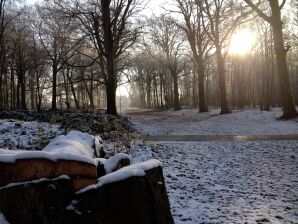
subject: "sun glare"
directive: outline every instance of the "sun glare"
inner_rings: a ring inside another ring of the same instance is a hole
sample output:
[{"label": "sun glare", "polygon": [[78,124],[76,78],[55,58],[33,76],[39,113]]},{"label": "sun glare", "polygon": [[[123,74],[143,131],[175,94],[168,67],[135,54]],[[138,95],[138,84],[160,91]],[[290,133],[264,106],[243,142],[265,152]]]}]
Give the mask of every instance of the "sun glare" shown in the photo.
[{"label": "sun glare", "polygon": [[245,29],[241,30],[237,31],[239,32],[234,33],[231,39],[230,46],[229,50],[230,54],[239,55],[244,55],[250,52],[255,42],[256,37],[254,33],[251,30]]}]

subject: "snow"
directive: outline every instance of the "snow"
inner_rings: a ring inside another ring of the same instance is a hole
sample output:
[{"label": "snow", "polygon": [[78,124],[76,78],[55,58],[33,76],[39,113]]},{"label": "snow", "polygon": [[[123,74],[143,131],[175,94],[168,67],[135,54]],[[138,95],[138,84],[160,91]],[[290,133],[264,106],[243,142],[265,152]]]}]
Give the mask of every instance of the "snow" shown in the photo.
[{"label": "snow", "polygon": [[34,151],[14,150],[10,150],[0,149],[0,162],[14,163],[19,159],[34,159],[32,158],[47,159],[56,162],[59,160],[67,160],[85,162],[96,166],[97,162],[92,158],[99,155],[99,148],[101,147],[100,143],[101,139],[88,134],[77,131],[70,131],[67,135],[63,135],[59,136],[54,139],[41,151]]},{"label": "snow", "polygon": [[98,182],[97,186],[102,186],[111,183],[120,181],[135,176],[145,176],[145,172],[144,170],[139,168],[135,168],[129,167],[128,169],[124,169],[124,168],[121,169],[106,175],[99,178],[99,182]]},{"label": "snow", "polygon": [[[298,181],[298,141],[273,141],[208,141],[186,142],[162,141],[140,145],[134,149],[132,161],[140,161],[152,158],[159,159],[162,163],[172,213],[176,224],[211,223],[260,223],[265,222],[277,224],[282,223],[298,223],[297,207]],[[216,110],[201,114],[192,109],[185,109],[178,111],[153,112],[134,115],[131,119],[138,130],[151,135],[261,135],[298,134],[298,120],[282,121],[274,119],[282,114],[278,108],[274,108],[271,112],[263,112],[251,109],[240,111],[235,111],[231,114],[225,115],[215,115],[220,112]]]},{"label": "snow", "polygon": [[124,171],[131,169],[140,169],[145,171],[158,167],[162,167],[162,164],[159,160],[155,159],[150,159],[152,160],[148,160],[143,162],[135,163],[129,166],[124,167],[121,169],[119,170]]},{"label": "snow", "polygon": [[220,110],[216,109],[210,109],[210,112],[204,113],[198,113],[198,109],[184,109],[177,111],[170,110],[159,112],[150,112],[137,114],[133,116],[131,120],[138,130],[144,134],[155,135],[263,135],[298,134],[298,119],[286,121],[275,119],[281,116],[281,108],[274,108],[270,111],[261,111],[256,109],[234,110],[231,114],[219,115]]},{"label": "snow", "polygon": [[99,154],[98,150],[100,146],[99,139],[92,136],[86,133],[75,131],[71,131],[66,135],[62,135],[57,137],[53,140],[41,151],[35,151],[13,150],[0,150],[0,162],[14,163],[19,159],[26,159],[41,158],[50,160],[56,162],[59,160],[68,160],[84,162],[96,165],[96,161],[91,159]]},{"label": "snow", "polygon": [[[176,224],[199,223],[258,223],[267,221],[271,223],[298,223],[297,207],[298,181],[298,141],[254,141],[244,142],[229,141],[221,142],[215,141],[193,142],[164,142],[159,142],[135,145],[131,151],[131,158],[133,165],[124,168],[99,178],[97,184],[88,186],[76,193],[81,193],[117,181],[134,176],[144,176],[147,169],[163,165],[163,169],[172,212]],[[133,115],[131,119],[138,130],[146,134],[156,135],[275,135],[298,134],[298,120],[283,121],[275,119],[282,115],[280,108],[274,108],[268,112],[251,109],[239,110],[234,110],[232,114],[219,115],[219,110],[212,109],[207,113],[198,113],[198,109],[185,109],[178,111],[169,110],[162,112],[153,112]],[[7,139],[10,141],[13,149],[23,149],[34,148],[34,142],[40,138],[36,129],[41,126],[45,129],[46,135],[51,131],[61,133],[58,126],[50,126],[36,122],[19,122],[0,121],[0,147],[7,144]],[[108,160],[89,157],[93,151],[89,148],[86,153],[78,150],[80,158],[85,158],[95,164],[99,162],[104,165]],[[11,159],[22,155],[25,151],[0,150],[0,158]],[[149,159],[158,159],[147,162],[138,163]],[[16,126],[12,126],[21,123],[21,130]],[[90,143],[90,139],[79,144]],[[54,162],[58,158],[50,157]],[[58,140],[62,146],[65,142]],[[74,135],[71,139],[77,139]],[[25,129],[26,135],[22,134]],[[45,156],[40,154],[35,156]],[[69,159],[69,154],[65,155]],[[67,208],[72,209],[71,205]]]},{"label": "snow", "polygon": [[131,151],[132,163],[136,163],[141,162],[154,158],[154,155],[152,149],[149,145],[143,144],[139,144],[135,146],[134,146],[132,150]]},{"label": "snow", "polygon": [[4,149],[0,149],[0,155],[8,155],[6,154],[10,155],[14,155],[18,154],[22,152],[29,152],[26,150],[12,150]]},{"label": "snow", "polygon": [[166,142],[151,144],[141,150],[145,157],[152,155],[162,162],[172,213],[176,224],[189,223],[254,223],[258,220],[267,219],[272,223],[297,223],[298,217],[297,211],[298,179],[297,173],[298,153],[298,141],[253,141],[251,142]]},{"label": "snow", "polygon": [[[50,179],[46,178],[41,178],[34,180],[27,181],[14,183],[11,183],[5,186],[1,187],[0,186],[0,190],[8,188],[17,186],[26,184],[30,184],[34,183],[32,184],[38,183],[49,180],[54,181],[62,179],[70,179],[70,177],[66,175],[60,175],[59,177]],[[0,223],[1,224],[1,221]]]},{"label": "snow", "polygon": [[131,160],[130,156],[126,155],[128,154],[121,153],[119,153],[111,157],[105,161],[104,162],[104,167],[107,174],[112,172],[117,166],[120,160],[125,159],[126,159],[130,161]]},{"label": "snow", "polygon": [[47,144],[47,141],[58,135],[62,133],[59,125],[53,125],[43,122],[37,122],[33,121],[27,122],[15,120],[0,120],[0,148],[4,148],[8,147],[8,148],[13,150],[24,149],[28,150],[37,149],[41,149],[43,146],[43,144]]},{"label": "snow", "polygon": [[145,176],[147,170],[157,167],[161,166],[161,162],[155,159],[151,159],[151,160],[133,164],[122,168],[114,172],[108,174],[99,178],[96,184],[88,186],[78,191],[77,194],[83,193],[90,190],[98,188],[111,183],[120,181],[135,176]]},{"label": "snow", "polygon": [[103,158],[94,158],[95,163],[96,161],[96,166],[98,166],[98,164],[104,164],[105,163],[107,159]]},{"label": "snow", "polygon": [[72,154],[80,155],[92,158],[93,157],[97,157],[99,154],[99,148],[101,147],[100,142],[99,144],[100,139],[86,133],[81,132],[77,131],[71,131],[66,135],[61,135],[52,140],[43,150],[45,152],[53,152],[59,154],[67,153]]},{"label": "snow", "polygon": [[70,204],[65,208],[70,211],[74,211],[76,214],[81,215],[82,213],[78,210],[76,208],[76,204],[79,202],[76,200],[72,200]]},{"label": "snow", "polygon": [[96,162],[91,158],[87,156],[83,155],[79,155],[72,153],[67,153],[61,152],[57,153],[40,151],[25,151],[18,152],[20,151],[13,151],[16,153],[10,153],[6,154],[2,152],[9,151],[11,150],[0,150],[1,151],[0,155],[0,162],[9,163],[14,163],[19,159],[43,159],[52,160],[50,161],[56,162],[59,160],[63,160],[78,161],[88,163],[96,166]]},{"label": "snow", "polygon": [[4,215],[0,212],[0,224],[9,224],[9,223],[6,219]]}]

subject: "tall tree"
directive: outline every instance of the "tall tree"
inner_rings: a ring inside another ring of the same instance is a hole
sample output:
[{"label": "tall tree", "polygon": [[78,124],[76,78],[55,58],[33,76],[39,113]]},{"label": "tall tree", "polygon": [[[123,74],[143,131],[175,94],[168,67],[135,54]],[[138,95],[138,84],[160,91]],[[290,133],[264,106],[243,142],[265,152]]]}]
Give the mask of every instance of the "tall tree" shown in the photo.
[{"label": "tall tree", "polygon": [[6,48],[4,41],[4,35],[10,20],[8,13],[7,14],[6,10],[8,7],[6,5],[10,3],[6,0],[0,0],[0,110],[3,109],[4,105],[4,101],[3,96],[4,95],[1,90],[3,82],[5,70],[6,51],[5,47]]},{"label": "tall tree", "polygon": [[298,114],[294,105],[292,96],[288,70],[287,63],[287,53],[288,49],[285,47],[283,33],[283,24],[281,16],[281,11],[287,0],[283,0],[280,5],[278,0],[266,0],[265,3],[269,4],[271,12],[270,16],[265,13],[265,12],[261,10],[260,6],[254,3],[250,0],[244,0],[251,8],[254,11],[272,27],[273,33],[274,46],[276,58],[277,71],[279,80],[279,87],[282,101],[283,113],[282,118],[287,119],[293,118],[298,116]]},{"label": "tall tree", "polygon": [[210,39],[213,43],[216,49],[217,67],[220,95],[221,114],[231,113],[227,99],[227,95],[225,79],[225,60],[227,51],[224,52],[228,45],[231,35],[242,17],[241,12],[237,6],[233,1],[227,0],[211,0],[213,1],[204,0],[202,1],[196,0],[196,3],[200,6],[201,12],[205,15],[208,20],[208,25],[204,22],[202,23],[207,34]]},{"label": "tall tree", "polygon": [[197,4],[195,4],[194,0],[176,0],[179,13],[183,15],[184,20],[184,24],[177,24],[181,29],[185,31],[193,56],[197,69],[195,69],[198,75],[199,112],[205,112],[209,110],[206,104],[205,93],[205,67],[204,62],[206,53],[207,55],[209,42],[205,32],[202,25],[203,21],[203,17]]},{"label": "tall tree", "polygon": [[132,16],[140,10],[140,3],[136,0],[106,0],[87,2],[77,0],[75,1],[70,1],[65,4],[60,3],[61,5],[61,9],[67,12],[71,17],[79,20],[90,40],[93,44],[97,55],[96,60],[101,69],[101,74],[106,91],[107,103],[107,113],[117,115],[116,100],[116,94],[117,82],[119,79],[119,62],[124,55],[128,48],[134,44],[139,34],[139,28],[133,25],[131,21]]},{"label": "tall tree", "polygon": [[166,57],[167,67],[171,75],[173,83],[174,105],[174,110],[180,110],[179,89],[179,75],[183,70],[182,55],[183,45],[184,41],[183,40],[183,36],[180,29],[176,25],[171,17],[164,14],[159,17],[153,17],[150,21],[150,33],[153,43],[157,45],[161,50],[162,48],[163,53]]},{"label": "tall tree", "polygon": [[63,69],[69,59],[72,58],[75,53],[75,49],[80,42],[81,38],[74,38],[77,29],[75,24],[61,15],[55,13],[55,9],[56,1],[48,1],[47,4],[38,7],[39,22],[37,20],[37,29],[40,41],[42,45],[47,53],[48,59],[51,65],[52,75],[52,98],[51,109],[56,111],[57,107],[57,83],[58,77],[59,72]]}]

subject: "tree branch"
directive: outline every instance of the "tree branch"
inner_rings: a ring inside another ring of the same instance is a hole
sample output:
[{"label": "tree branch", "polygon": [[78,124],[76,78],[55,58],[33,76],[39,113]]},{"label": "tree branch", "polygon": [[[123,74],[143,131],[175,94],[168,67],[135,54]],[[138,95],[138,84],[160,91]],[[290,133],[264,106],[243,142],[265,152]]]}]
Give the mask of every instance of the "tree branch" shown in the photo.
[{"label": "tree branch", "polygon": [[286,0],[283,0],[281,6],[280,4],[279,9],[282,9],[286,2]]},{"label": "tree branch", "polygon": [[252,9],[254,11],[262,18],[269,23],[271,23],[271,17],[267,16],[262,10],[260,10],[258,6],[254,4],[251,0],[244,0]]}]

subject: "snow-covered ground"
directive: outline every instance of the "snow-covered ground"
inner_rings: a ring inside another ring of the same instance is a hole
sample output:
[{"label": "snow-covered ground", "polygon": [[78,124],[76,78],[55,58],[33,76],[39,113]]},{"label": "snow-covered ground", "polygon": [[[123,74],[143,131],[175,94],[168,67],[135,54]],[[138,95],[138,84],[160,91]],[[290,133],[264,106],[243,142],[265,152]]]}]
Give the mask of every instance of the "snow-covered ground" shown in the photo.
[{"label": "snow-covered ground", "polygon": [[[154,158],[159,159],[162,163],[173,216],[176,224],[193,223],[271,223],[298,223],[298,141],[275,141],[223,142],[158,142],[141,145],[136,140],[136,145],[132,145],[130,152],[133,162],[139,162]],[[218,116],[219,110],[213,110],[207,113],[199,114],[196,109],[185,109],[178,111],[153,112],[133,115],[131,118],[137,129],[144,133],[155,135],[243,135],[298,134],[298,120],[285,121],[275,120],[281,114],[280,109],[276,108],[269,112],[263,112],[256,110],[235,111],[231,114]],[[51,138],[64,132],[58,126],[39,122],[27,122],[4,120],[0,120],[0,150],[4,146],[11,149],[39,149]],[[105,148],[112,143],[104,142]],[[0,212],[0,223],[3,218]]]},{"label": "snow-covered ground", "polygon": [[2,213],[0,211],[0,224],[10,224],[8,222]]},{"label": "snow-covered ground", "polygon": [[0,148],[8,148],[14,150],[18,149],[29,150],[34,150],[32,149],[38,150],[42,149],[46,144],[48,144],[50,140],[56,136],[61,134],[63,132],[60,128],[60,126],[55,124],[53,125],[48,123],[32,121],[28,122],[15,120],[0,120]]},{"label": "snow-covered ground", "polygon": [[[176,224],[219,223],[298,223],[298,145],[298,141],[259,141],[237,142],[206,141],[202,142],[152,142],[136,149],[133,155],[136,161],[151,158],[158,158],[162,163],[173,216]],[[227,115],[215,115],[220,111],[212,111],[208,113],[200,114],[196,110],[188,109],[177,111],[153,112],[133,115],[131,118],[137,129],[144,133],[154,135],[249,135],[298,134],[298,120],[284,121],[275,120],[281,114],[280,109],[274,109],[270,112],[262,112],[255,110],[234,111]]]},{"label": "snow-covered ground", "polygon": [[282,113],[280,108],[274,108],[270,111],[261,111],[256,109],[234,110],[233,113],[219,116],[220,110],[210,109],[210,112],[204,113],[198,113],[198,109],[184,109],[177,111],[170,110],[159,112],[148,112],[136,114],[132,116],[131,120],[136,125],[137,129],[145,134],[154,135],[261,135],[298,134],[298,119],[286,121],[278,120],[276,118],[280,117]]},{"label": "snow-covered ground", "polygon": [[[44,148],[51,140],[60,135],[67,134],[71,129],[66,130],[61,127],[61,124],[50,124],[46,122],[28,121],[24,121],[9,119],[0,119],[0,149],[19,150],[40,150]],[[112,139],[104,140],[103,141],[104,148],[108,153],[113,155],[116,152],[120,152],[123,148],[127,148],[130,141],[134,141],[133,134],[125,133],[122,138],[113,137]],[[94,137],[101,137],[99,134]],[[114,135],[117,136],[117,131]],[[126,152],[130,149],[125,149]],[[118,131],[119,133],[122,131]]]},{"label": "snow-covered ground", "polygon": [[173,216],[176,224],[183,223],[253,223],[267,223],[298,223],[298,204],[297,200],[298,194],[298,154],[297,141],[260,141],[258,142],[198,142],[178,143],[162,142],[151,146],[155,152],[153,157],[159,159],[162,163]]}]

